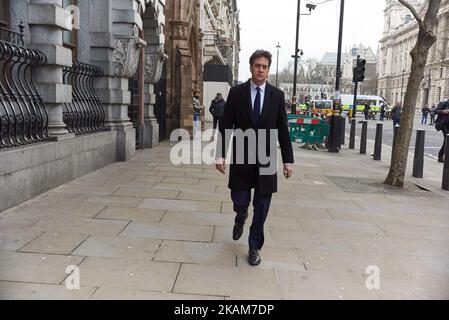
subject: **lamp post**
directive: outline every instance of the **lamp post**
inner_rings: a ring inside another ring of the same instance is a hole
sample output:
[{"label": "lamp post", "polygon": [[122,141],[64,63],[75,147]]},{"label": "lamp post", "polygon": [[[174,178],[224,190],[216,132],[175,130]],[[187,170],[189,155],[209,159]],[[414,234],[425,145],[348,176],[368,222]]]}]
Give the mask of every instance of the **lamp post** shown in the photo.
[{"label": "lamp post", "polygon": [[301,8],[301,0],[298,0],[297,13],[296,37],[295,42],[295,53],[292,57],[295,59],[294,68],[294,78],[293,91],[292,104],[292,108],[291,110],[292,114],[296,114],[297,106],[297,83],[298,65],[298,61],[299,57],[303,55],[303,51],[299,49],[299,38],[300,16],[303,15],[311,15],[311,11],[315,9],[317,5],[311,4],[307,4],[306,6],[308,10],[309,8],[309,13],[307,14],[301,14],[300,10]]},{"label": "lamp post", "polygon": [[278,89],[279,85],[278,77],[279,69],[279,50],[281,47],[279,41],[277,47],[276,45],[277,51],[277,59],[276,76],[276,86]]},{"label": "lamp post", "polygon": [[404,79],[405,69],[403,69],[402,72],[402,77],[401,90],[400,105],[402,108],[403,106],[403,91]]},{"label": "lamp post", "polygon": [[340,17],[339,36],[338,43],[337,64],[335,98],[335,100],[340,100],[338,103],[334,103],[333,108],[333,114],[330,120],[330,127],[329,144],[328,151],[332,153],[339,153],[341,146],[340,117],[339,112],[340,111],[336,110],[341,108],[341,95],[340,89],[341,67],[341,58],[342,46],[343,32],[344,12],[345,0],[341,0],[340,11]]}]

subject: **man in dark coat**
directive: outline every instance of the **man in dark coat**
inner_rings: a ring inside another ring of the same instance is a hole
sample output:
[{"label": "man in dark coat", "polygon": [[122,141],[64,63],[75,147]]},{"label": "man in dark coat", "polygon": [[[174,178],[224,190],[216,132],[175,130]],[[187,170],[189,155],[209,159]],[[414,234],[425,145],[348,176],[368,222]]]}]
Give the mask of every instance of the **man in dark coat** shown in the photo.
[{"label": "man in dark coat", "polygon": [[211,141],[214,141],[215,131],[218,127],[218,124],[221,120],[224,114],[225,104],[226,103],[221,93],[217,93],[216,97],[212,102],[209,110],[213,117],[213,128],[214,132]]},{"label": "man in dark coat", "polygon": [[436,115],[438,115],[438,119],[436,121],[437,130],[442,131],[444,139],[443,141],[443,145],[439,152],[438,161],[442,163],[446,160],[444,159],[445,153],[445,147],[446,137],[449,133],[449,101],[447,100],[445,101],[440,103],[437,108],[435,112]]},{"label": "man in dark coat", "polygon": [[392,110],[392,114],[393,126],[400,125],[400,123],[402,112],[401,106],[400,106],[398,102]]},{"label": "man in dark coat", "polygon": [[[272,194],[278,192],[277,177],[277,158],[278,152],[276,138],[278,138],[284,164],[283,173],[287,179],[292,176],[294,159],[292,145],[289,134],[287,118],[285,107],[285,97],[283,92],[267,83],[268,76],[272,60],[272,55],[268,51],[258,50],[250,57],[250,67],[252,75],[252,79],[231,89],[226,103],[224,116],[220,124],[220,132],[218,136],[216,168],[222,173],[226,175],[226,157],[231,138],[230,133],[234,133],[233,142],[233,153],[230,173],[229,186],[236,216],[233,237],[236,242],[242,236],[245,223],[248,217],[248,211],[251,200],[251,190],[254,190],[254,215],[249,238],[249,254],[248,261],[250,265],[257,266],[262,262],[259,253],[264,243],[264,225],[267,218],[272,198]],[[248,139],[240,138],[242,134],[247,135]],[[255,139],[251,142],[251,137]]]}]

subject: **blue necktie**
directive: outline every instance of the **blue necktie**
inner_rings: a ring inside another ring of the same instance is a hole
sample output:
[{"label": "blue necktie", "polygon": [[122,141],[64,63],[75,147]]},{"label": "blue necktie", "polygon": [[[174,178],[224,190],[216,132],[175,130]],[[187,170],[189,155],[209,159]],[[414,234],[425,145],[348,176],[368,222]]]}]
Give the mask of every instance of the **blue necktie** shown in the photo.
[{"label": "blue necktie", "polygon": [[253,114],[256,125],[259,122],[261,114],[261,89],[258,87],[256,88],[257,92],[256,98],[254,103]]}]

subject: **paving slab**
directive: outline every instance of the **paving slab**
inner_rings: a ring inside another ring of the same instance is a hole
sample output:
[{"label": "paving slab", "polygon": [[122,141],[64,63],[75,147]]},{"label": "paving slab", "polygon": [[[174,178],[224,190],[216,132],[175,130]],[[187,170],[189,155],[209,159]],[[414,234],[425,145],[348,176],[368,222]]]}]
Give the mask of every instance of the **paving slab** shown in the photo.
[{"label": "paving slab", "polygon": [[156,224],[148,224],[137,222],[132,222],[126,227],[120,235],[121,237],[144,238],[148,238],[168,240],[207,242],[211,242],[213,234],[214,227],[208,226],[180,225]]},{"label": "paving slab", "polygon": [[159,209],[171,211],[179,211],[202,212],[215,212],[219,213],[222,205],[221,202],[207,202],[199,201],[177,200],[151,199],[145,199],[137,208],[152,209]]},{"label": "paving slab", "polygon": [[156,261],[175,262],[205,265],[221,265],[236,266],[236,258],[239,250],[238,246],[229,244],[205,243],[178,241],[170,241],[164,240],[154,259]]},{"label": "paving slab", "polygon": [[166,292],[171,292],[181,264],[173,263],[146,261],[106,258],[88,257],[79,265],[81,286],[108,288],[155,291]]},{"label": "paving slab", "polygon": [[276,278],[276,274],[274,269],[254,269],[250,270],[236,267],[222,266],[211,266],[183,264],[174,288],[175,293],[214,295],[225,296],[240,296],[251,297],[255,299],[280,299],[281,297]]},{"label": "paving slab", "polygon": [[149,291],[127,290],[122,289],[106,288],[99,288],[95,293],[92,298],[94,300],[146,300],[172,300],[170,301],[183,300],[224,300],[224,297],[217,296],[197,295],[184,294],[168,293]]},{"label": "paving slab", "polygon": [[78,234],[101,235],[117,235],[130,223],[127,221],[111,220],[89,219],[65,217],[63,218],[59,217],[57,218],[50,218],[42,220],[29,228],[29,230],[51,232],[61,234],[69,233]]},{"label": "paving slab", "polygon": [[159,190],[135,188],[120,188],[112,194],[114,195],[112,196],[127,197],[145,198],[168,199],[177,199],[180,193],[179,191]]},{"label": "paving slab", "polygon": [[134,221],[138,222],[153,223],[159,223],[164,216],[166,212],[165,210],[149,209],[145,209],[118,207],[108,207],[98,214],[94,219],[113,220]]},{"label": "paving slab", "polygon": [[159,248],[163,240],[153,239],[136,239],[120,237],[91,236],[73,251],[72,255],[78,256],[112,258],[117,258],[133,260],[152,260]]},{"label": "paving slab", "polygon": [[58,233],[46,232],[20,249],[20,252],[51,254],[68,255],[72,253],[76,248],[86,240],[90,236],[87,234],[65,233]]},{"label": "paving slab", "polygon": [[60,284],[67,275],[66,274],[67,267],[74,265],[78,265],[85,257],[80,257],[57,255],[48,254],[50,255],[27,253],[5,252],[0,252],[0,281],[6,281],[25,282],[47,284]]},{"label": "paving slab", "polygon": [[65,285],[36,284],[30,283],[12,282],[0,281],[0,300],[90,300],[97,288],[93,287],[82,287],[78,290],[68,290]]}]

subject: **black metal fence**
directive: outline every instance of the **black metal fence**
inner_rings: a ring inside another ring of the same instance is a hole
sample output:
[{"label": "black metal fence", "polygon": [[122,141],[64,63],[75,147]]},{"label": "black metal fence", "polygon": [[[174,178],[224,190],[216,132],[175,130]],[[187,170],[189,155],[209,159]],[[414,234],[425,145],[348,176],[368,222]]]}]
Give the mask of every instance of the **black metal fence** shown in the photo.
[{"label": "black metal fence", "polygon": [[72,67],[65,67],[63,71],[64,84],[72,85],[72,103],[66,103],[64,107],[63,118],[69,132],[79,135],[97,132],[105,130],[105,112],[102,104],[94,88],[94,80],[103,76],[103,69],[93,65],[74,61]]},{"label": "black metal fence", "polygon": [[[46,107],[33,81],[33,72],[35,72],[35,68],[44,66],[47,62],[46,56],[40,51],[29,49],[23,47],[23,35],[2,29],[0,33],[0,116],[0,148],[7,148],[20,146],[33,143],[45,141],[49,139],[48,130],[48,116]],[[1,40],[5,39],[9,41]]]}]

